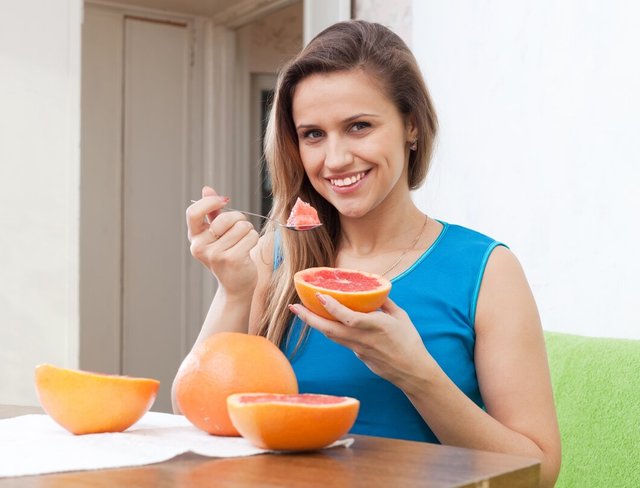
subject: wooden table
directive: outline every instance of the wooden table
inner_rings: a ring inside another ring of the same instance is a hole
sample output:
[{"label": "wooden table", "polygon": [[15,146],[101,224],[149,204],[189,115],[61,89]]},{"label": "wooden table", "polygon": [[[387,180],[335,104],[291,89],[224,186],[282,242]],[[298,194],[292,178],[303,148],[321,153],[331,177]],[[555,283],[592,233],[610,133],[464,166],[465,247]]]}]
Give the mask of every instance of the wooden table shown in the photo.
[{"label": "wooden table", "polygon": [[[266,454],[240,458],[208,458],[190,454],[182,455],[166,462],[142,467],[76,472],[14,478],[0,478],[0,487],[76,487],[83,486],[116,487],[198,487],[202,486],[231,487],[255,486],[260,487],[364,487],[368,488],[435,487],[519,488],[539,486],[539,462],[531,459],[481,451],[416,442],[357,435],[349,435],[356,440],[350,448],[333,448],[311,453],[289,454]],[[40,408],[0,405],[0,419],[31,413],[41,413]]]}]

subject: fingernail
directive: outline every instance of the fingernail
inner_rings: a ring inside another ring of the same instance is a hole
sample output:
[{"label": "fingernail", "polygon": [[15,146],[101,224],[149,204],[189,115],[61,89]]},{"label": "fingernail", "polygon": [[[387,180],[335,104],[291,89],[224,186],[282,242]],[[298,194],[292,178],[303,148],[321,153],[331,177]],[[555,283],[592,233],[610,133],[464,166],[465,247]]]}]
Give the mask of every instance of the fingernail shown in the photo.
[{"label": "fingernail", "polygon": [[327,302],[325,297],[321,294],[320,293],[316,293],[316,296],[318,300],[319,300],[322,305],[326,305]]},{"label": "fingernail", "polygon": [[219,196],[220,200],[224,203],[228,203],[230,201],[230,197],[223,196]]},{"label": "fingernail", "polygon": [[291,312],[297,315],[298,314],[298,310],[296,306],[297,305],[289,304],[288,307]]}]

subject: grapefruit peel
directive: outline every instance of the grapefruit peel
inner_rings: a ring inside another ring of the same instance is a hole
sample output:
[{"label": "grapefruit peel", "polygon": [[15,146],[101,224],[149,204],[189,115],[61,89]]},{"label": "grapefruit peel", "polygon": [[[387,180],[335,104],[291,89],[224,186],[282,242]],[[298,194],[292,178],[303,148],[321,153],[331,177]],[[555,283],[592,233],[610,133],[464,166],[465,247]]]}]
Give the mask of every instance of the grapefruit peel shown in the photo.
[{"label": "grapefruit peel", "polygon": [[314,394],[280,395],[257,393],[240,393],[231,395],[227,399],[229,414],[234,425],[243,437],[259,448],[283,451],[303,451],[320,449],[329,446],[349,431],[357,418],[360,403],[356,398]]}]

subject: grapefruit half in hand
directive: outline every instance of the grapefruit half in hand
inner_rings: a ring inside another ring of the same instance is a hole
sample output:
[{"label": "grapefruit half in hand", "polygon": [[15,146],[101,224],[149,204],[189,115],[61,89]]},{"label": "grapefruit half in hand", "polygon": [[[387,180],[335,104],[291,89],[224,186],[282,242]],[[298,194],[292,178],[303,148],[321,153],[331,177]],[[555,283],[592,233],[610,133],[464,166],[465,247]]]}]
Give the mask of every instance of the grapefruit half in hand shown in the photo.
[{"label": "grapefruit half in hand", "polygon": [[322,305],[316,296],[316,293],[330,295],[343,305],[355,311],[362,312],[370,312],[380,308],[385,301],[391,289],[391,282],[380,275],[341,268],[318,267],[306,269],[298,272],[294,275],[294,282],[297,293],[305,307],[324,318],[336,320]]},{"label": "grapefruit half in hand", "polygon": [[82,434],[123,431],[135,423],[149,410],[156,398],[160,382],[154,379],[141,378],[93,373],[84,371],[57,367],[49,364],[36,366],[35,375],[36,389],[41,406],[57,423],[74,434]]},{"label": "grapefruit half in hand", "polygon": [[356,420],[359,408],[359,401],[353,398],[316,394],[300,394],[294,395],[254,393],[229,395],[227,401],[230,418],[236,428],[242,436],[258,447],[273,450],[312,450],[326,447],[348,432]]}]

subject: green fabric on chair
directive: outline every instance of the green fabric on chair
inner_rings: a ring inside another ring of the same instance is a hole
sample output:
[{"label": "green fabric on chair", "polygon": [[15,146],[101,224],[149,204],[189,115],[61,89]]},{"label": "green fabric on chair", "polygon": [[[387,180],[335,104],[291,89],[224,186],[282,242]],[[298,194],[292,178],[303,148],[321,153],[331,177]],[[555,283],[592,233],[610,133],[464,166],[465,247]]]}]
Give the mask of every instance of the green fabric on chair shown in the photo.
[{"label": "green fabric on chair", "polygon": [[554,393],[562,441],[562,467],[556,487],[640,487],[640,341],[634,340],[586,337],[545,331],[545,336]]}]

